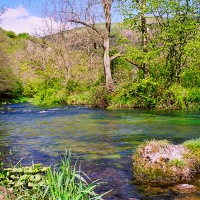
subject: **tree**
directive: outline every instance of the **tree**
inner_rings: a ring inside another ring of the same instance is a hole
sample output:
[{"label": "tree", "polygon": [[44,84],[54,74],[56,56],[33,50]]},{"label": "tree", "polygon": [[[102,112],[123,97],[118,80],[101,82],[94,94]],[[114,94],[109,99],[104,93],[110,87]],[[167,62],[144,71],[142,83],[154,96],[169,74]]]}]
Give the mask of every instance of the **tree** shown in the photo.
[{"label": "tree", "polygon": [[[137,44],[130,46],[127,56],[130,62],[136,65],[139,69],[143,71],[144,77],[149,76],[149,70],[152,71],[150,68],[155,68],[155,64],[152,63],[152,60],[159,60],[158,66],[162,66],[162,70],[160,67],[160,71],[165,71],[164,75],[168,82],[179,82],[180,78],[179,77],[181,73],[187,66],[187,53],[184,49],[189,41],[194,40],[196,33],[197,35],[198,23],[197,18],[199,10],[199,0],[170,0],[172,1],[164,0],[123,0],[120,1],[122,10],[125,15],[125,24],[133,30],[133,34],[137,35],[139,33],[141,40],[140,42],[141,46]],[[158,67],[154,71],[159,71]]]},{"label": "tree", "polygon": [[148,46],[149,37],[150,33],[149,29],[150,27],[151,21],[149,20],[148,9],[149,0],[118,0],[119,5],[119,9],[120,9],[124,17],[124,23],[126,27],[130,30],[132,30],[132,37],[127,37],[128,35],[125,36],[128,38],[131,45],[128,45],[126,51],[128,52],[125,56],[126,59],[140,70],[141,74],[140,77],[145,78],[150,76],[149,67],[146,59],[148,51],[149,51]]},{"label": "tree", "polygon": [[10,56],[7,51],[8,50],[9,38],[4,34],[3,30],[0,30],[0,102],[1,100],[1,99],[6,98],[10,96],[12,96],[13,92],[17,89],[17,80],[16,76],[11,67],[11,60]]},{"label": "tree", "polygon": [[159,27],[157,30],[157,38],[156,42],[157,42],[156,46],[162,47],[162,54],[165,58],[165,63],[169,76],[169,82],[180,82],[180,75],[188,66],[188,59],[187,54],[186,47],[189,42],[194,40],[197,34],[198,26],[199,26],[196,17],[199,11],[199,6],[200,0],[181,0],[183,1],[175,0],[172,1],[162,0],[157,1],[153,0],[151,5],[150,10],[153,14]]},{"label": "tree", "polygon": [[[82,26],[86,27],[90,30],[92,34],[96,35],[98,37],[103,48],[104,69],[106,84],[107,91],[110,92],[114,90],[114,85],[111,72],[111,61],[120,55],[119,53],[114,55],[110,56],[110,44],[111,22],[111,11],[114,0],[87,0],[83,1],[65,0],[52,1],[54,6],[53,11],[54,15],[53,19],[56,21],[60,20],[61,24],[65,27],[69,26],[69,22],[74,28],[74,25],[78,27]],[[101,20],[102,14],[105,24],[104,28],[101,24],[96,24],[102,22],[102,18]]]}]

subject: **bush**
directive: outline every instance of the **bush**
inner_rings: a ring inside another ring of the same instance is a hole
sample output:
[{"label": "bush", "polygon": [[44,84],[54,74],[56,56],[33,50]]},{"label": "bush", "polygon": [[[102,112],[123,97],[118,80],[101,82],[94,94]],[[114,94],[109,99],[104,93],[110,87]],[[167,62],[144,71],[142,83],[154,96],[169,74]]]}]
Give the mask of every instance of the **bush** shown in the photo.
[{"label": "bush", "polygon": [[31,36],[27,33],[20,33],[19,35],[18,33],[18,38],[23,39],[29,39]]},{"label": "bush", "polygon": [[90,91],[90,93],[88,99],[88,103],[91,107],[95,108],[99,107],[97,108],[106,108],[108,105],[108,94],[106,90],[105,86],[100,85],[98,86],[92,87]]},{"label": "bush", "polygon": [[13,39],[17,37],[17,35],[12,31],[6,31],[6,35],[11,38],[13,38]]},{"label": "bush", "polygon": [[76,93],[82,92],[86,90],[86,86],[77,81],[72,80],[71,78],[70,81],[69,79],[66,86],[66,90],[69,95],[72,95]]},{"label": "bush", "polygon": [[168,89],[164,91],[160,103],[159,101],[159,106],[163,108],[164,107],[170,109],[176,109],[193,110],[199,110],[200,108],[199,101],[200,103],[200,89],[198,88],[187,88],[180,86],[182,85],[174,84]]},{"label": "bush", "polygon": [[184,71],[180,76],[181,85],[184,87],[200,87],[200,70],[190,69],[188,69]]},{"label": "bush", "polygon": [[118,87],[116,91],[116,94],[113,95],[113,98],[111,95],[111,107],[112,105],[115,107],[124,107],[149,108],[153,108],[156,106],[158,93],[158,83],[151,79],[152,78],[148,78],[146,79],[141,79],[138,83],[136,82],[131,83],[127,83]]},{"label": "bush", "polygon": [[67,92],[65,88],[59,79],[52,79],[48,80],[37,80],[36,82],[32,82],[27,85],[24,90],[23,94],[26,96],[30,97],[34,97],[34,101],[32,101],[36,104],[43,105],[52,105],[65,103],[67,98]]}]

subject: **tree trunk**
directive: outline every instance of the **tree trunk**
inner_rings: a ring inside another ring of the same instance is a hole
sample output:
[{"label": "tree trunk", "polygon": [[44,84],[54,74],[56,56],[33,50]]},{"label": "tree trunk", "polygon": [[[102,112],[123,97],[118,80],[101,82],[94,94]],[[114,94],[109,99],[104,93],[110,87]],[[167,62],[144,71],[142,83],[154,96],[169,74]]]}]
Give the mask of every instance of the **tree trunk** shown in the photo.
[{"label": "tree trunk", "polygon": [[[146,53],[148,52],[147,47],[147,24],[145,15],[146,11],[146,0],[143,0],[141,3],[141,24],[142,40],[142,44],[143,52]],[[146,78],[150,76],[149,71],[148,64],[145,62],[142,67],[143,68],[144,78]]]},{"label": "tree trunk", "polygon": [[114,89],[114,85],[111,73],[111,59],[109,54],[110,42],[111,23],[111,6],[114,0],[102,0],[102,3],[105,17],[106,23],[106,33],[104,37],[104,69],[106,81],[106,88],[108,92],[112,92]]},{"label": "tree trunk", "polygon": [[106,88],[108,92],[112,92],[114,88],[114,85],[111,73],[111,68],[110,66],[111,62],[109,54],[109,50],[110,42],[109,38],[105,38],[104,41],[104,70],[106,82]]}]

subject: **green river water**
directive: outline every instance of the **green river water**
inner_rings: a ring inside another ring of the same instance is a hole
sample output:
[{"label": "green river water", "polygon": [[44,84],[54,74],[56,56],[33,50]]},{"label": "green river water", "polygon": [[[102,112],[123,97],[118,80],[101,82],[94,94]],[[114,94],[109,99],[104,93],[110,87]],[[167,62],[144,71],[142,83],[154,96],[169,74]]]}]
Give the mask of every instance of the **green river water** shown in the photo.
[{"label": "green river water", "polygon": [[[200,112],[166,111],[138,110],[112,110],[90,109],[85,107],[69,106],[45,107],[36,106],[26,103],[22,104],[3,105],[0,110],[0,150],[2,153],[2,158],[7,163],[9,162],[16,163],[23,157],[22,163],[28,164],[33,160],[36,162],[41,162],[45,165],[54,164],[64,154],[65,150],[70,149],[73,153],[72,158],[81,160],[82,170],[93,179],[100,179],[106,183],[98,190],[101,192],[113,189],[105,198],[111,200],[127,200],[132,198],[143,199],[189,199],[200,199],[200,192],[189,193],[183,194],[176,192],[171,188],[161,188],[157,187],[151,188],[147,186],[134,184],[134,173],[132,170],[132,156],[136,147],[144,141],[152,139],[167,139],[176,144],[182,143],[186,140],[200,137]],[[199,188],[200,182],[198,179],[194,184]]]}]

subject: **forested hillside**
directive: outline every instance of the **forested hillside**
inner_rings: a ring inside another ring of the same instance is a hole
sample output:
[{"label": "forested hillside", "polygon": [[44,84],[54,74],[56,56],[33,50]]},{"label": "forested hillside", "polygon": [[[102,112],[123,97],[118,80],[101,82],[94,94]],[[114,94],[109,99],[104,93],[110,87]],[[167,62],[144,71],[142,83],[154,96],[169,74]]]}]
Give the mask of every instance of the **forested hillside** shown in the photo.
[{"label": "forested hillside", "polygon": [[[81,26],[68,30],[63,29],[56,33],[51,31],[40,37],[32,37],[27,34],[21,34],[17,35],[12,32],[0,30],[0,59],[1,63],[0,80],[0,97],[1,102],[11,101],[11,99],[22,97],[33,98],[32,102],[38,104],[83,104],[93,107],[130,108],[173,109],[196,110],[200,110],[200,35],[199,12],[199,1],[190,0],[180,1],[151,0],[131,1],[119,1],[118,8],[119,12],[124,16],[124,22],[112,24],[109,17],[109,5],[112,6],[112,0],[104,4],[105,23],[95,24],[87,23],[91,20],[81,21],[74,17],[67,20],[74,24],[81,24]],[[53,12],[62,13],[59,9]],[[109,76],[109,69],[111,73]]]}]

